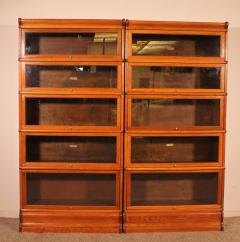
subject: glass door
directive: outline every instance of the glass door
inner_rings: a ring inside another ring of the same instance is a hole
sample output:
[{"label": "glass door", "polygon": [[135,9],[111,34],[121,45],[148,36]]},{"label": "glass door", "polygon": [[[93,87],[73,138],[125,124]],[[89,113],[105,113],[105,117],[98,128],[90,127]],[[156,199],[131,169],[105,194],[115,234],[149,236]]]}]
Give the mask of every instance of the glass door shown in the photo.
[{"label": "glass door", "polygon": [[127,182],[130,182],[127,186],[127,209],[136,208],[142,208],[147,207],[151,208],[163,206],[181,206],[186,205],[190,206],[219,205],[221,201],[221,189],[219,186],[222,179],[222,172],[205,172],[207,171],[199,172],[184,171],[179,172],[163,171],[146,171],[136,172],[127,172]]}]

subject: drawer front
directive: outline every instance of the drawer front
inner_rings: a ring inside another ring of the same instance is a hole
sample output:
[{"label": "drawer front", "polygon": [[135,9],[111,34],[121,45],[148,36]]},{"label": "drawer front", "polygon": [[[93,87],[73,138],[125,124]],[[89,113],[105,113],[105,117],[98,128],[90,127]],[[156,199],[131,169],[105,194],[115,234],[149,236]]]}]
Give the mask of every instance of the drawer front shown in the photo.
[{"label": "drawer front", "polygon": [[64,30],[66,29],[52,30],[54,29],[44,30],[44,29],[35,31],[31,29],[23,29],[21,35],[22,33],[22,57],[29,59],[35,58],[40,59],[53,58],[57,59],[60,57],[67,57],[72,56],[73,59],[79,57],[93,59],[97,57],[104,60],[104,58],[121,56],[121,30],[117,29],[110,29],[106,30],[96,29],[80,29]]},{"label": "drawer front", "polygon": [[42,62],[21,62],[21,87],[22,91],[27,92],[42,92],[46,91],[51,92],[51,91],[56,92],[67,91],[76,93],[77,92],[94,92],[98,91],[102,93],[103,92],[121,92],[121,83],[122,71],[121,64],[116,62],[114,63],[88,62],[48,62],[50,63]]},{"label": "drawer front", "polygon": [[222,201],[221,198],[222,190],[221,192],[222,173],[221,171],[197,172],[186,171],[176,172],[152,172],[143,171],[139,172],[127,172],[127,207],[131,209],[131,207],[136,207],[140,208],[146,206],[152,207],[169,206],[181,206],[220,205]]},{"label": "drawer front", "polygon": [[51,171],[22,171],[22,184],[26,184],[21,188],[26,190],[22,193],[26,195],[22,198],[23,208],[33,208],[53,206],[57,208],[71,207],[76,208],[87,208],[114,209],[120,208],[120,180],[121,178],[120,173],[112,171],[110,172],[78,172],[74,171],[73,173],[65,172],[62,170],[57,172]]},{"label": "drawer front", "polygon": [[220,134],[183,134],[179,135],[175,134],[140,134],[128,134],[125,140],[126,144],[126,154],[125,158],[127,167],[163,167],[170,166],[168,167],[185,166],[215,166],[217,165],[222,166],[224,161],[222,153],[224,148],[224,135]]},{"label": "drawer front", "polygon": [[22,114],[23,118],[22,123],[22,127],[32,129],[52,129],[50,130],[59,129],[78,129],[91,130],[98,129],[119,130],[121,126],[121,96],[104,96],[98,95],[70,96],[64,96],[60,97],[56,95],[48,96],[41,95],[37,96],[31,95],[26,96],[22,95]]},{"label": "drawer front", "polygon": [[140,95],[138,96],[127,96],[127,103],[128,114],[127,119],[127,128],[137,130],[181,130],[222,129],[224,124],[223,116],[224,110],[224,106],[223,97],[213,96],[203,96],[205,97],[197,96],[166,96]]},{"label": "drawer front", "polygon": [[171,92],[175,93],[182,92],[224,92],[225,84],[224,86],[225,70],[224,65],[210,64],[205,65],[201,64],[178,64],[168,63],[170,64],[162,63],[129,63],[128,67],[127,80],[127,91],[130,93],[138,93],[142,92],[146,93],[157,92]]}]

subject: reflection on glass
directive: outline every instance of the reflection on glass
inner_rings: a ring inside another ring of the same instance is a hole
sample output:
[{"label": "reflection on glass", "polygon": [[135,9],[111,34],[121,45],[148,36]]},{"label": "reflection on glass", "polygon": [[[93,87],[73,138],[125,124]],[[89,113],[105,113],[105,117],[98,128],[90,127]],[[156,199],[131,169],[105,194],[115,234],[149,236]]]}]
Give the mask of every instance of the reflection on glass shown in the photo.
[{"label": "reflection on glass", "polygon": [[27,151],[26,158],[28,162],[65,162],[94,163],[116,163],[116,137],[112,137],[84,136],[27,136],[26,141],[26,149]]},{"label": "reflection on glass", "polygon": [[29,87],[59,88],[117,88],[117,66],[63,66],[50,66],[30,65],[26,65],[26,86]]},{"label": "reflection on glass", "polygon": [[117,122],[117,99],[87,98],[26,98],[26,125],[63,125],[96,126],[116,126]]},{"label": "reflection on glass", "polygon": [[178,163],[185,162],[218,162],[218,145],[219,141],[218,137],[144,137],[132,137],[131,148],[131,163],[162,163],[166,162],[169,163],[174,162]]},{"label": "reflection on glass", "polygon": [[118,33],[83,33],[26,33],[25,55],[33,55],[43,54],[47,55],[52,54],[52,55],[56,54],[80,55],[117,55],[117,43]]},{"label": "reflection on glass", "polygon": [[144,173],[138,174],[131,174],[131,206],[148,206],[191,205],[200,205],[215,204],[217,203],[218,185],[218,173],[154,173],[150,174]]},{"label": "reflection on glass", "polygon": [[220,78],[221,68],[205,67],[174,67],[168,66],[170,67],[162,66],[132,66],[132,88],[182,88],[205,89],[220,89]]},{"label": "reflection on glass", "polygon": [[193,35],[176,35],[154,34],[133,34],[132,39],[132,55],[153,56],[193,56],[212,57],[216,57],[220,56],[220,36],[215,36]]},{"label": "reflection on glass", "polygon": [[220,100],[214,99],[132,99],[132,126],[148,126],[153,127],[162,126],[166,127],[193,126],[219,126],[220,122]]},{"label": "reflection on glass", "polygon": [[74,174],[40,173],[28,173],[27,176],[27,204],[32,205],[69,205],[92,206],[114,206],[116,203],[115,195],[116,193],[116,178],[115,174]]}]

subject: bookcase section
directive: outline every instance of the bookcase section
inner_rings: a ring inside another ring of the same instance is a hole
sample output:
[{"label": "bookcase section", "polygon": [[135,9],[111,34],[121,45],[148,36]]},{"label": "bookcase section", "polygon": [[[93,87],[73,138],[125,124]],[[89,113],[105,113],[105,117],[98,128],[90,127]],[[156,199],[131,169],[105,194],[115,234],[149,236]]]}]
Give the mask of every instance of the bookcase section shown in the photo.
[{"label": "bookcase section", "polygon": [[227,46],[227,23],[142,21],[122,19],[122,20],[19,19],[19,71],[20,195],[20,231],[37,232],[140,232],[223,230],[223,218],[226,116]]}]

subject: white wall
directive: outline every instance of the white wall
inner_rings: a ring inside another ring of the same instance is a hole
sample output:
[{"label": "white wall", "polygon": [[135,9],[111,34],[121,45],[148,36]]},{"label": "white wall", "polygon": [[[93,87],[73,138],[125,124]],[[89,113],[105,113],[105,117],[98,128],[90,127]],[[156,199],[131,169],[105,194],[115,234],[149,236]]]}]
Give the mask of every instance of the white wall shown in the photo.
[{"label": "white wall", "polygon": [[0,98],[0,125],[1,129],[0,136],[0,216],[17,217],[19,208],[18,147],[18,70],[17,62],[18,52],[18,18],[69,18],[82,19],[86,18],[93,19],[120,19],[124,18],[140,20],[206,21],[214,21],[223,22],[227,21],[230,23],[229,34],[229,49],[228,88],[227,135],[226,167],[225,198],[225,216],[232,216],[240,215],[240,13],[239,15],[240,4],[240,0],[203,0],[199,1],[189,0],[123,0],[119,1],[109,0],[50,0],[43,0],[39,1],[31,0],[0,0],[0,89],[1,93]]}]

